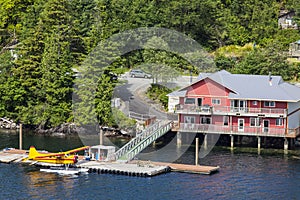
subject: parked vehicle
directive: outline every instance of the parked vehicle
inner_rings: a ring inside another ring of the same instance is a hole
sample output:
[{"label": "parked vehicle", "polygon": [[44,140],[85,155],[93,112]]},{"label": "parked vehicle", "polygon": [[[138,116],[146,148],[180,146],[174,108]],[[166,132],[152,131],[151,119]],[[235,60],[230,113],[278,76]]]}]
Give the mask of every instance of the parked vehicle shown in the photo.
[{"label": "parked vehicle", "polygon": [[137,70],[131,70],[130,72],[130,76],[134,78],[151,78],[152,76],[153,75],[144,72],[144,71],[136,69]]},{"label": "parked vehicle", "polygon": [[113,81],[117,81],[118,79],[118,75],[114,73],[107,70],[105,70],[104,73],[105,74],[109,76],[112,82]]}]

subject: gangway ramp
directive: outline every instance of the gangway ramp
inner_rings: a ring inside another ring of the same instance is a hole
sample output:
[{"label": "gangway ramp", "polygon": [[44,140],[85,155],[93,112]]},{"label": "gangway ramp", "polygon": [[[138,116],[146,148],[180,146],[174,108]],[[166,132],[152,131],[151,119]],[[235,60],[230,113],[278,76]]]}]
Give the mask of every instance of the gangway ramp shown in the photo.
[{"label": "gangway ramp", "polygon": [[172,129],[173,123],[173,121],[158,121],[152,125],[148,127],[141,133],[134,138],[129,142],[126,144],[115,153],[115,158],[117,161],[121,161],[126,162],[131,160],[138,154],[157,139],[159,138]]}]

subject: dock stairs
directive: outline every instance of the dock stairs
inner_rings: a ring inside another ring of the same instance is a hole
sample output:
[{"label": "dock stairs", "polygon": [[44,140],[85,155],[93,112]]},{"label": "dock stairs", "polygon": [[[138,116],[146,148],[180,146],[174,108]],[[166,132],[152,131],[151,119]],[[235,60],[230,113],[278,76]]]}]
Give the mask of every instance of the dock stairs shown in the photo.
[{"label": "dock stairs", "polygon": [[131,160],[138,154],[157,139],[164,135],[166,133],[171,129],[173,125],[173,121],[157,121],[157,122],[151,125],[144,130],[138,135],[130,141],[117,151],[115,153],[115,160],[119,162],[127,162]]}]

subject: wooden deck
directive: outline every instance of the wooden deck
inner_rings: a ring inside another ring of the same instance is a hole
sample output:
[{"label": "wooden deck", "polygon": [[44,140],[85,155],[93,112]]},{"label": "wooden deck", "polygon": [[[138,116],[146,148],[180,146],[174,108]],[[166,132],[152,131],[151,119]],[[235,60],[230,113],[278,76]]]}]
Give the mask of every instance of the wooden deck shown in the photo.
[{"label": "wooden deck", "polygon": [[0,162],[5,163],[9,163],[13,162],[17,163],[22,161],[22,160],[28,156],[26,153],[26,151],[24,150],[10,149],[12,150],[8,150],[0,151]]},{"label": "wooden deck", "polygon": [[214,173],[218,172],[220,167],[219,166],[213,167],[215,166],[193,165],[184,164],[172,163],[159,162],[143,161],[133,161],[130,163],[137,163],[135,162],[146,163],[151,163],[152,165],[159,166],[168,166],[171,170],[171,171],[187,173],[192,173],[209,175]]},{"label": "wooden deck", "polygon": [[190,165],[184,164],[171,163],[157,162],[153,162],[153,164],[163,166],[169,166],[171,169],[171,171],[182,172],[189,173],[193,173],[209,175],[214,173],[218,172],[220,167],[218,166],[215,167],[213,166],[194,165]]}]

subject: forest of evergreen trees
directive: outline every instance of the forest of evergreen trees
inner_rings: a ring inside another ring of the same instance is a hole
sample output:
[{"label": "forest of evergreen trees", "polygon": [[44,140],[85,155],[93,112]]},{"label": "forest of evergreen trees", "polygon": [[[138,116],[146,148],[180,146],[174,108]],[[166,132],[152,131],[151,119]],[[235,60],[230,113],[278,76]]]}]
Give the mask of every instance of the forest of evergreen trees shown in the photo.
[{"label": "forest of evergreen trees", "polygon": [[[29,125],[35,125],[45,128],[53,127],[65,122],[72,122],[74,118],[72,111],[72,93],[75,75],[73,70],[81,65],[90,52],[102,41],[117,33],[141,27],[160,27],[178,31],[194,39],[213,55],[217,69],[225,69],[233,73],[266,74],[270,72],[275,75],[281,75],[285,80],[296,81],[300,79],[300,64],[293,62],[288,62],[286,53],[290,43],[300,39],[299,30],[290,29],[282,31],[278,26],[278,17],[280,9],[285,9],[295,11],[294,21],[300,25],[300,0],[194,0],[72,0],[0,0],[0,117],[8,117]],[[117,62],[107,67],[107,70],[116,73],[121,73],[130,68],[147,61],[149,53],[161,55],[155,56],[156,62],[164,63],[179,70],[190,68],[195,73],[199,72],[182,59],[172,55],[172,60],[168,59],[170,54],[163,52],[155,52],[141,49],[122,56]],[[103,125],[114,125],[110,109],[110,101],[115,82],[105,73],[99,77],[98,86],[95,102],[95,111],[98,117],[98,122]],[[243,53],[227,53],[232,49],[241,49],[250,44],[248,50]],[[10,49],[14,49],[14,56],[12,56]]]}]

